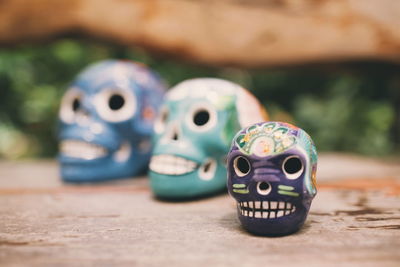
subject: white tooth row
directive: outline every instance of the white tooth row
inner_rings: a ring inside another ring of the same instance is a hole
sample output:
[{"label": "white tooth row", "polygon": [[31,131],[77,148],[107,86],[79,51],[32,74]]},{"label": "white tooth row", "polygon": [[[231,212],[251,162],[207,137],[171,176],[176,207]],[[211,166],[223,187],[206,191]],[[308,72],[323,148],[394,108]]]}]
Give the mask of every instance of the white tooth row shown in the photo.
[{"label": "white tooth row", "polygon": [[198,164],[196,162],[188,160],[184,158],[171,155],[156,155],[151,158],[149,167],[151,171],[162,174],[171,175],[180,175],[188,173],[193,171],[197,168]]},{"label": "white tooth row", "polygon": [[240,205],[244,207],[254,208],[257,209],[261,209],[261,203],[263,209],[268,209],[272,210],[277,209],[290,209],[292,208],[292,204],[288,202],[279,201],[250,201],[248,202],[239,202]]},{"label": "white tooth row", "polygon": [[296,210],[295,206],[288,202],[278,201],[252,201],[248,202],[239,202],[237,205],[241,215],[248,217],[261,218],[278,218],[292,213]]},{"label": "white tooth row", "polygon": [[85,142],[76,140],[65,140],[60,143],[60,152],[65,155],[70,157],[79,158],[83,159],[88,160],[99,158],[104,156],[107,154],[107,150],[103,147],[95,144]]}]

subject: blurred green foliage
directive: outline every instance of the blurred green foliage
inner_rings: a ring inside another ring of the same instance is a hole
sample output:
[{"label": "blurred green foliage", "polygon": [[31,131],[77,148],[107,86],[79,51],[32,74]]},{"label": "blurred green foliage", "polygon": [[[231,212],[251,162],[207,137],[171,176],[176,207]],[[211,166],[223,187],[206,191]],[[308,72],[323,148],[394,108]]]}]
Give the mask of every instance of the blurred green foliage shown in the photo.
[{"label": "blurred green foliage", "polygon": [[187,78],[200,77],[221,77],[237,82],[250,89],[268,109],[272,119],[291,122],[306,130],[313,137],[319,151],[348,151],[380,156],[398,152],[399,144],[400,82],[400,71],[399,66],[386,63],[352,63],[321,66],[300,66],[289,68],[257,70],[248,70],[232,68],[210,68],[181,63],[168,59],[152,57],[140,49],[76,40],[63,39],[46,45],[31,45],[0,49],[0,157],[10,158],[29,157],[48,157],[56,155],[56,127],[58,107],[61,96],[74,76],[87,65],[98,60],[110,58],[118,58],[131,59],[145,63],[157,71],[171,86]]}]

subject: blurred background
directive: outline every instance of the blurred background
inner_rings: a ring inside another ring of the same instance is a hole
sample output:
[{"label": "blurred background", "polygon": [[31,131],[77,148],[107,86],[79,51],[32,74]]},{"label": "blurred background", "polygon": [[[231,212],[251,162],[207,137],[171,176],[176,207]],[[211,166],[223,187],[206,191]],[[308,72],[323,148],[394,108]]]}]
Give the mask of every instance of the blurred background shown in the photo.
[{"label": "blurred background", "polygon": [[[97,6],[89,1],[2,1],[0,8],[0,158],[11,159],[34,157],[54,157],[57,151],[56,130],[59,102],[65,90],[76,74],[89,64],[101,59],[114,58],[129,59],[142,62],[158,72],[172,86],[185,79],[196,77],[218,77],[234,81],[249,89],[267,107],[272,119],[290,122],[304,129],[313,137],[319,151],[337,151],[362,154],[379,157],[400,155],[400,39],[399,10],[393,0],[382,10],[383,3],[375,6],[378,1],[320,1],[266,1],[262,4],[257,1],[204,1],[220,12],[204,12],[202,1],[151,1],[155,6],[147,6],[146,1],[117,1],[102,0]],[[355,14],[364,16],[356,21],[344,21]],[[241,14],[246,17],[245,21],[239,19]],[[111,11],[106,7],[115,3]],[[390,18],[396,18],[394,26]],[[187,15],[192,19],[186,23]],[[240,27],[231,24],[239,22]]]}]

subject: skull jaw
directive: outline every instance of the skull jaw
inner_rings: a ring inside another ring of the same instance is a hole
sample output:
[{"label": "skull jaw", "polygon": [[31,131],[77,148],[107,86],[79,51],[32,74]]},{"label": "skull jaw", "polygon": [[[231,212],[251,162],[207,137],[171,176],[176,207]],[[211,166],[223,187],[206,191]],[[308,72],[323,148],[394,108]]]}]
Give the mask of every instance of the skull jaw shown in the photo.
[{"label": "skull jaw", "polygon": [[142,174],[144,174],[147,168],[147,164],[149,160],[149,155],[138,154],[133,151],[130,157],[126,161],[122,162],[116,161],[110,157],[107,157],[90,161],[84,160],[69,159],[59,155],[60,173],[63,181],[74,183],[96,182],[126,178]]},{"label": "skull jaw", "polygon": [[150,181],[152,190],[155,196],[162,199],[171,200],[187,199],[207,196],[224,191],[226,187],[226,168],[222,164],[218,164],[213,178],[208,180],[203,180],[199,177],[198,170],[182,175],[169,175],[161,174],[151,171],[149,173]]},{"label": "skull jaw", "polygon": [[256,218],[244,216],[238,211],[238,216],[241,223],[244,229],[253,234],[263,236],[283,236],[295,233],[301,228],[305,221],[308,214],[308,209],[301,207],[293,213],[289,215],[277,218],[271,219],[260,218]]}]

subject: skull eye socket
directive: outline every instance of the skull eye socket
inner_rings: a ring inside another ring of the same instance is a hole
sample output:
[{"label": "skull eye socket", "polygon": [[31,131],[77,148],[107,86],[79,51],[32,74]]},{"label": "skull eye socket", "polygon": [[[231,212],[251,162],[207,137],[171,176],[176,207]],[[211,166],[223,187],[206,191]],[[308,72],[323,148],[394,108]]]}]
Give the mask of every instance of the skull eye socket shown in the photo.
[{"label": "skull eye socket", "polygon": [[194,114],[193,119],[194,124],[198,126],[202,126],[206,124],[209,120],[210,119],[210,115],[208,111],[206,110],[199,110]]},{"label": "skull eye socket", "polygon": [[65,122],[66,123],[73,123],[75,118],[76,113],[78,112],[81,107],[82,92],[75,88],[72,88],[67,91],[63,97],[61,102],[59,115],[60,115],[61,120]]},{"label": "skull eye socket", "polygon": [[215,108],[210,105],[204,103],[204,104],[199,105],[194,107],[189,114],[187,121],[187,123],[192,130],[197,131],[205,131],[210,129],[216,125],[217,121],[217,113],[215,109]]},{"label": "skull eye socket", "polygon": [[240,156],[239,156],[234,159],[233,166],[236,174],[240,177],[242,177],[246,175],[250,172],[251,168],[249,161],[244,157]]},{"label": "skull eye socket", "polygon": [[127,90],[117,89],[106,89],[97,94],[95,98],[95,103],[96,109],[100,117],[105,120],[111,122],[117,122],[124,121],[131,118],[134,114],[136,110],[136,101],[134,96],[131,92]]},{"label": "skull eye socket", "polygon": [[118,110],[122,108],[124,106],[125,102],[125,101],[124,97],[119,94],[112,94],[114,95],[110,96],[108,104],[110,109],[114,110]]},{"label": "skull eye socket", "polygon": [[154,128],[157,133],[160,133],[164,131],[169,117],[169,111],[167,107],[165,106],[163,107],[162,107],[160,112],[155,122]]},{"label": "skull eye socket", "polygon": [[79,98],[78,97],[74,99],[72,103],[72,108],[75,113],[80,107],[81,105],[81,102]]},{"label": "skull eye socket", "polygon": [[268,182],[258,182],[257,185],[257,192],[261,195],[267,195],[271,192],[272,188],[271,184]]},{"label": "skull eye socket", "polygon": [[302,173],[303,173],[304,167],[302,162],[298,156],[288,156],[284,161],[282,165],[282,169],[288,179],[292,179],[293,180],[299,178]]}]

